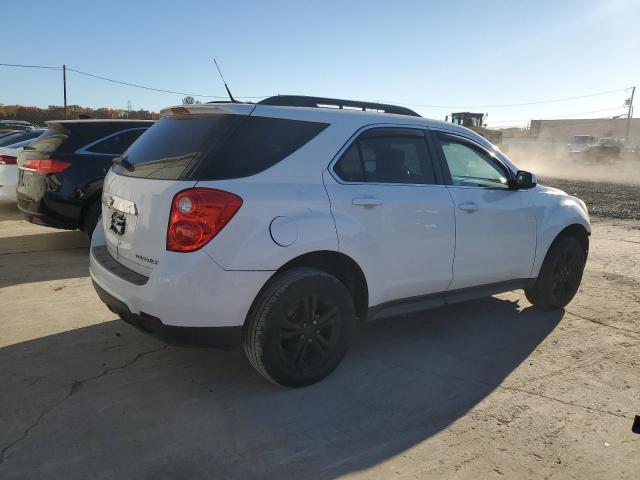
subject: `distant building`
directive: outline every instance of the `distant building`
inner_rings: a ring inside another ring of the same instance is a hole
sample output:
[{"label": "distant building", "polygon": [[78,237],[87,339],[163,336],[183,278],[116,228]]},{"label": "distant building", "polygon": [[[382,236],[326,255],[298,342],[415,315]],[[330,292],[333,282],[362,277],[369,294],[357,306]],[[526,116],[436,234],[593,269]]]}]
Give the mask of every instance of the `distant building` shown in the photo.
[{"label": "distant building", "polygon": [[[574,135],[589,135],[599,137],[614,137],[625,138],[626,134],[627,122],[627,118],[620,118],[618,119],[572,119],[550,120],[532,120],[530,124],[530,136],[538,139],[539,141],[551,143],[568,143],[569,139]],[[640,118],[632,118],[629,131],[629,144],[634,145],[640,144]]]}]

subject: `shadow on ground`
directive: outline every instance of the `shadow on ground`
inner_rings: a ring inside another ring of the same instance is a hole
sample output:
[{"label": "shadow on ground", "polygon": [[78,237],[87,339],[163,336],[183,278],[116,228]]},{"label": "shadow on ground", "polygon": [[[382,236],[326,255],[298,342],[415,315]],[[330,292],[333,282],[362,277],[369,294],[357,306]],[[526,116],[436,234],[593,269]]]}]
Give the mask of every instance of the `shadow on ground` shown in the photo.
[{"label": "shadow on ground", "polygon": [[119,322],[108,322],[0,349],[0,377],[3,386],[0,401],[0,447],[5,448],[0,471],[1,478],[204,478],[331,478],[380,463],[430,437],[460,417],[497,387],[559,323],[563,312],[520,311],[516,303],[494,297],[407,318],[394,319],[363,327],[341,367],[325,381],[304,389],[283,389],[266,382],[251,369],[241,353],[167,347]]},{"label": "shadow on ground", "polygon": [[[87,235],[80,231],[72,231],[54,230],[47,233],[0,238],[0,288],[20,284],[71,278],[84,277],[89,275],[89,241]],[[11,261],[6,259],[11,255]]]}]

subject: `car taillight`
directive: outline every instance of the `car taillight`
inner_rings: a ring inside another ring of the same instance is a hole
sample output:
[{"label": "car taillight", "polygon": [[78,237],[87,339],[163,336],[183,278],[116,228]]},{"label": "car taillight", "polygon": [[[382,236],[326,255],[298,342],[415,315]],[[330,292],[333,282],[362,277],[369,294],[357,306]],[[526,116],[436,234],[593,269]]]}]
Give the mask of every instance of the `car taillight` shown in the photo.
[{"label": "car taillight", "polygon": [[173,199],[170,214],[167,235],[166,247],[167,251],[190,252],[200,249],[218,234],[231,219],[242,205],[242,199],[234,194],[219,190],[204,188],[191,188],[177,193]]},{"label": "car taillight", "polygon": [[10,156],[6,155],[0,155],[0,165],[15,165],[17,162],[17,157]]},{"label": "car taillight", "polygon": [[67,169],[72,165],[71,163],[57,160],[47,159],[36,159],[34,160],[30,160],[21,165],[21,168],[27,169],[34,170],[37,175],[57,174]]}]

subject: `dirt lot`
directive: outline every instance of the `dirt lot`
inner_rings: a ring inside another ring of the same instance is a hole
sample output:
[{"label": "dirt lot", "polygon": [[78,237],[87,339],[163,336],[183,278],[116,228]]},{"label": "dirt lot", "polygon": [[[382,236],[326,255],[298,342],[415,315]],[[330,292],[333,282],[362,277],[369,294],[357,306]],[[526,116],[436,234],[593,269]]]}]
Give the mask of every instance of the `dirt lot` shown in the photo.
[{"label": "dirt lot", "polygon": [[634,184],[572,180],[549,177],[541,178],[541,183],[556,187],[580,198],[587,203],[591,217],[598,217],[618,219],[640,220],[640,184]]},{"label": "dirt lot", "polygon": [[[381,478],[637,478],[640,467],[640,436],[631,432],[634,416],[640,413],[640,222],[595,218],[588,265],[580,292],[565,311],[545,313],[532,309],[520,291],[406,318],[396,319],[363,327],[344,363],[332,376],[315,386],[293,391],[268,384],[249,367],[242,354],[168,347],[120,322],[98,301],[88,278],[87,242],[83,233],[59,231],[27,224],[10,208],[0,208],[0,478],[97,478]],[[628,217],[638,219],[636,207]],[[604,206],[603,213],[619,209]]]}]

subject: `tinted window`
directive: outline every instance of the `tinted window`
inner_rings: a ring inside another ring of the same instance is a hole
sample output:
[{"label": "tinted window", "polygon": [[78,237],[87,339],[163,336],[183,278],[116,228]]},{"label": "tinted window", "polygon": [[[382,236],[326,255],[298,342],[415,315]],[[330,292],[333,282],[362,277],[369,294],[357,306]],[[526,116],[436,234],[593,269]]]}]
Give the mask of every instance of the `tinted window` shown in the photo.
[{"label": "tinted window", "polygon": [[428,152],[424,138],[420,136],[376,136],[369,138],[361,138],[355,141],[335,165],[334,170],[341,179],[348,181],[387,183],[422,184],[435,184],[436,181],[432,162]]},{"label": "tinted window", "polygon": [[356,140],[348,149],[334,167],[334,170],[339,177],[345,181],[358,182],[364,181],[364,170],[358,146],[358,142]]},{"label": "tinted window", "polygon": [[216,154],[205,159],[197,174],[199,179],[223,179],[245,177],[261,172],[281,161],[303,146],[326,128],[329,124],[265,117],[258,117],[250,116],[240,124],[238,128]]},{"label": "tinted window", "polygon": [[114,167],[116,172],[125,175],[148,178],[214,180],[245,177],[261,172],[287,157],[326,128],[328,124],[262,117],[250,117],[226,114],[222,115],[179,117],[166,117],[162,119],[126,151],[126,159],[136,167],[132,173],[119,166]]},{"label": "tinted window", "polygon": [[80,120],[78,121],[55,121],[49,122],[49,129],[39,137],[32,146],[37,150],[44,153],[50,153],[54,152],[68,154],[73,154],[78,150],[110,136],[121,131],[139,128],[147,129],[154,122],[138,121],[121,121],[111,120],[100,121],[92,120]]},{"label": "tinted window", "polygon": [[94,153],[113,155],[120,155],[147,129],[134,129],[120,132],[105,139],[88,148],[87,151]]},{"label": "tinted window", "polygon": [[207,116],[199,115],[187,116],[163,117],[132,145],[126,153],[126,159],[136,168],[132,172],[116,165],[113,170],[122,175],[145,178],[168,179],[173,180],[186,178],[198,160],[208,155],[222,144],[245,117],[238,115],[228,115],[224,114]]},{"label": "tinted window", "polygon": [[42,153],[49,154],[57,150],[61,144],[68,140],[69,136],[67,130],[57,124],[54,124],[34,141],[32,147]]},{"label": "tinted window", "polygon": [[469,186],[491,188],[508,188],[507,182],[506,173],[498,164],[497,162],[481,149],[473,146],[463,140],[458,140],[448,135],[438,135],[439,141],[445,159],[451,174],[453,185],[462,186]]},{"label": "tinted window", "polygon": [[41,130],[34,130],[32,131],[26,131],[18,132],[0,136],[0,147],[8,146],[16,143],[35,138],[42,134],[44,132]]}]

